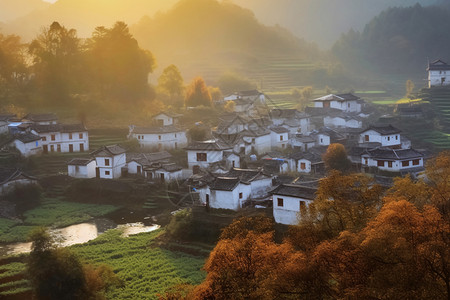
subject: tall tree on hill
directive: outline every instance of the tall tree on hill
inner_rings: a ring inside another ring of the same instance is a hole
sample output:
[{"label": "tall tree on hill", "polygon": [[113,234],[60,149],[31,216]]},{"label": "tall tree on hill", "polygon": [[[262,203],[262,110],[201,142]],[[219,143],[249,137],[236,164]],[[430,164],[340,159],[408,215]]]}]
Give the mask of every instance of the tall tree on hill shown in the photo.
[{"label": "tall tree on hill", "polygon": [[43,96],[47,98],[49,102],[53,104],[63,103],[68,100],[69,95],[75,91],[80,82],[81,66],[81,57],[80,42],[75,29],[68,29],[61,25],[57,22],[53,22],[49,27],[44,29],[31,43],[29,47],[29,52],[33,58],[33,68],[36,78],[37,84]]},{"label": "tall tree on hill", "polygon": [[148,74],[153,71],[155,64],[155,60],[151,52],[141,49],[136,41],[130,33],[127,25],[122,22],[117,22],[112,28],[98,27],[96,28],[87,44],[87,54],[89,63],[95,88],[103,97],[119,99],[135,100],[146,95],[148,91]]},{"label": "tall tree on hill", "polygon": [[24,49],[25,47],[21,40],[19,36],[13,35],[9,35],[7,36],[0,34],[0,85],[1,89],[5,92],[10,88],[16,87],[24,83],[26,75],[28,72],[25,61]]},{"label": "tall tree on hill", "polygon": [[172,101],[176,98],[182,97],[184,90],[184,81],[179,70],[176,66],[172,64],[164,69],[161,75],[158,79],[158,85],[157,87],[159,91],[166,94],[170,97]]},{"label": "tall tree on hill", "polygon": [[212,104],[212,98],[210,93],[202,77],[196,77],[187,88],[186,92],[185,103],[186,107],[209,106],[213,105]]}]

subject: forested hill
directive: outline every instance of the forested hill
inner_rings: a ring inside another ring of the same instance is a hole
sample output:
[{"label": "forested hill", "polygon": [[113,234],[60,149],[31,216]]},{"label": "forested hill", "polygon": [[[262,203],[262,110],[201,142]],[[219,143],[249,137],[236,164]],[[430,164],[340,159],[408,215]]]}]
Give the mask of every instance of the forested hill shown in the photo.
[{"label": "forested hill", "polygon": [[288,31],[278,26],[270,27],[264,25],[259,22],[251,11],[226,1],[208,0],[182,0],[166,13],[158,14],[153,18],[145,17],[137,24],[131,27],[132,32],[143,47],[151,50],[157,58],[158,65],[174,63],[182,68],[188,64],[196,64],[196,69],[201,71],[202,67],[214,62],[215,66],[221,68],[227,66],[230,70],[237,66],[243,67],[248,64],[249,68],[263,61],[268,56],[280,56],[289,57],[294,56],[308,61],[313,60],[320,55],[317,47],[298,38]]},{"label": "forested hill", "polygon": [[395,74],[411,74],[420,72],[424,74],[428,60],[442,59],[447,62],[450,57],[450,41],[449,37],[450,27],[450,10],[448,4],[426,7],[416,4],[415,6],[404,8],[389,8],[373,19],[367,24],[362,32],[351,31],[341,37],[332,48],[332,52],[346,65],[355,68],[368,68],[375,72]]}]

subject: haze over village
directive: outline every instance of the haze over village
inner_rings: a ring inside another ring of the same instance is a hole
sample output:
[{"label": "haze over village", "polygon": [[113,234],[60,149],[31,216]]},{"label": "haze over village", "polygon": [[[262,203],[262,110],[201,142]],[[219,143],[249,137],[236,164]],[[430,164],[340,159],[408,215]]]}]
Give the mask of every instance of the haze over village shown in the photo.
[{"label": "haze over village", "polygon": [[0,299],[420,299],[450,299],[450,38],[450,6],[448,1],[386,0],[136,0],[132,3],[122,0],[2,0],[0,7]]}]

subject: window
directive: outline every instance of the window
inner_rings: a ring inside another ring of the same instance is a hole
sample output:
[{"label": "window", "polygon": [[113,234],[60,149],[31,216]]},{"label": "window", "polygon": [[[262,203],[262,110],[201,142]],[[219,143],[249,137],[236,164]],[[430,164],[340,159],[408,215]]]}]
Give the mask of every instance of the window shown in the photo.
[{"label": "window", "polygon": [[300,204],[299,209],[300,207],[300,213],[302,216],[305,212],[306,214],[306,205],[305,201],[300,201],[299,204]]},{"label": "window", "polygon": [[283,141],[283,137],[284,136],[280,135],[280,141]]},{"label": "window", "polygon": [[55,135],[51,135],[51,141],[55,141]]},{"label": "window", "polygon": [[350,108],[350,103],[348,103],[348,108]]},{"label": "window", "polygon": [[158,140],[161,140],[161,135],[159,135],[158,138]]},{"label": "window", "polygon": [[242,199],[243,197],[243,193],[241,193],[243,192],[239,193],[239,199]]},{"label": "window", "polygon": [[138,140],[140,140],[140,135],[137,136]]},{"label": "window", "polygon": [[42,141],[46,141],[46,137],[44,135],[42,138]]},{"label": "window", "polygon": [[174,137],[175,135],[175,138],[177,138],[177,134],[175,133]]},{"label": "window", "polygon": [[420,159],[415,159],[417,160],[413,160],[413,165],[415,165],[415,166],[420,164]]},{"label": "window", "polygon": [[59,144],[57,144],[57,152],[61,152],[61,145]]},{"label": "window", "polygon": [[323,138],[321,138],[320,141],[320,143],[323,143]]},{"label": "window", "polygon": [[409,165],[409,161],[402,161],[402,167],[408,167]]},{"label": "window", "polygon": [[387,137],[387,140],[390,141],[390,137]]},{"label": "window", "polygon": [[252,143],[255,143],[255,138],[252,138]]},{"label": "window", "polygon": [[207,153],[197,153],[197,161],[207,161]]},{"label": "window", "polygon": [[368,158],[364,158],[364,164],[367,165],[368,165]]},{"label": "window", "polygon": [[283,207],[283,198],[277,198],[277,206],[279,207]]},{"label": "window", "polygon": [[109,166],[110,164],[110,160],[109,159],[105,159],[105,166]]},{"label": "window", "polygon": [[396,140],[398,140],[398,135],[395,136]]},{"label": "window", "polygon": [[303,170],[307,169],[306,168],[306,163],[302,162],[300,165],[300,169]]},{"label": "window", "polygon": [[393,162],[392,161],[388,161],[388,167],[391,168],[392,168],[393,164]]},{"label": "window", "polygon": [[380,167],[384,167],[385,164],[383,160],[378,160],[377,162],[377,166]]},{"label": "window", "polygon": [[72,139],[72,133],[69,133],[69,139]]},{"label": "window", "polygon": [[105,175],[110,175],[110,171],[105,171]]},{"label": "window", "polygon": [[79,139],[83,139],[83,133],[79,133]]}]

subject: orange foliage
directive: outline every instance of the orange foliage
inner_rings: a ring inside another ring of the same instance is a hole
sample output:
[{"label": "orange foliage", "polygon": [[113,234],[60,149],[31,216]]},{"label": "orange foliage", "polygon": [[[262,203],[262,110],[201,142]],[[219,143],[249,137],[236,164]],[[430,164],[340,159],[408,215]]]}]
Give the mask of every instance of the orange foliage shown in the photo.
[{"label": "orange foliage", "polygon": [[206,106],[212,106],[212,98],[210,93],[202,77],[196,77],[186,89],[185,104],[187,107]]}]

